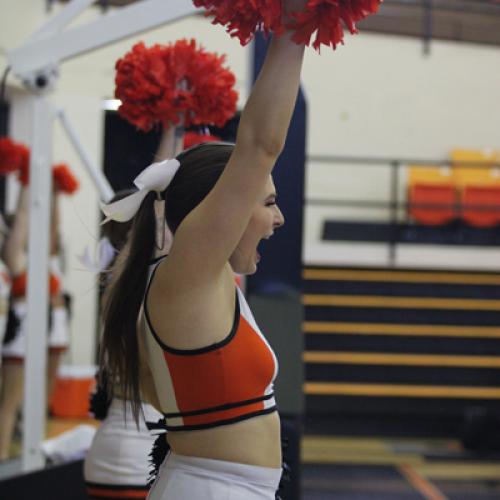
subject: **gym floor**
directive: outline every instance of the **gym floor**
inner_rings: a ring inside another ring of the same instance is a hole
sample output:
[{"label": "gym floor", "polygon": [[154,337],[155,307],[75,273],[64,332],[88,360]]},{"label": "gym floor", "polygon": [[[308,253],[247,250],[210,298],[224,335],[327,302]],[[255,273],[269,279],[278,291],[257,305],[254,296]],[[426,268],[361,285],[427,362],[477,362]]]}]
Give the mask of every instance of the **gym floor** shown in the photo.
[{"label": "gym floor", "polygon": [[[500,454],[473,454],[464,450],[458,441],[434,439],[418,439],[305,435],[302,442],[302,474],[303,500],[394,500],[489,500],[500,499]],[[81,423],[96,424],[93,420],[50,419],[46,436],[53,437]],[[12,452],[19,452],[19,443],[15,443]]]},{"label": "gym floor", "polygon": [[500,453],[493,455],[477,455],[466,452],[456,440],[422,440],[395,438],[356,438],[309,435],[304,437],[302,449],[302,468],[303,500],[356,499],[384,500],[397,499],[411,500],[415,499],[444,500],[487,500],[500,499]]}]

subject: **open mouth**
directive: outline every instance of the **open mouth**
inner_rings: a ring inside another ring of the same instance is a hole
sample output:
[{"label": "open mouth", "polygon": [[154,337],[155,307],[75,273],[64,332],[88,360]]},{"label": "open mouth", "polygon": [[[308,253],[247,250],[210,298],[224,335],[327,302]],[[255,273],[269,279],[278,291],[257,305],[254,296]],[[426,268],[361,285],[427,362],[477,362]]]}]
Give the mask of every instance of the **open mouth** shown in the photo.
[{"label": "open mouth", "polygon": [[261,240],[258,245],[256,249],[256,260],[258,263],[261,259],[262,255],[262,246],[263,240]]},{"label": "open mouth", "polygon": [[262,238],[259,242],[257,246],[256,253],[256,259],[258,263],[261,259],[262,252],[262,248],[264,243],[271,238],[272,234]]}]

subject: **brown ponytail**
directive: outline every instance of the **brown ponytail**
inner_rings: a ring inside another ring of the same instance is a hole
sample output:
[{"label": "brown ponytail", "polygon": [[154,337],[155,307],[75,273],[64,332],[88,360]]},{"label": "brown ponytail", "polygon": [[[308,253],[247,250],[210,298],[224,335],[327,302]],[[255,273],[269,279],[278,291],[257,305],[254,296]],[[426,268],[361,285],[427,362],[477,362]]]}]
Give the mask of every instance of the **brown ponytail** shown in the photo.
[{"label": "brown ponytail", "polygon": [[[137,422],[141,404],[139,374],[139,349],[137,337],[137,321],[147,285],[149,264],[155,248],[156,234],[156,223],[154,209],[156,193],[150,192],[144,200],[134,220],[129,241],[118,257],[112,273],[113,279],[105,294],[103,313],[103,333],[101,345],[101,371],[107,371],[108,379],[108,394],[111,399],[118,386],[121,397],[131,401],[134,415]],[[234,145],[226,143],[210,143],[196,146],[183,152],[177,157],[181,164],[179,169],[165,193],[166,219],[170,230],[174,233],[184,219],[207,195],[218,181],[234,149]]]},{"label": "brown ponytail", "polygon": [[121,397],[131,401],[134,415],[137,421],[140,410],[141,400],[139,378],[139,350],[136,327],[139,313],[147,285],[149,264],[154,252],[156,235],[155,228],[156,224],[154,210],[154,202],[157,194],[151,191],[144,200],[133,222],[130,239],[118,259],[113,272],[114,276],[105,296],[103,311],[103,330],[100,357],[101,371],[106,371],[108,376],[107,392],[112,399],[118,385]]}]

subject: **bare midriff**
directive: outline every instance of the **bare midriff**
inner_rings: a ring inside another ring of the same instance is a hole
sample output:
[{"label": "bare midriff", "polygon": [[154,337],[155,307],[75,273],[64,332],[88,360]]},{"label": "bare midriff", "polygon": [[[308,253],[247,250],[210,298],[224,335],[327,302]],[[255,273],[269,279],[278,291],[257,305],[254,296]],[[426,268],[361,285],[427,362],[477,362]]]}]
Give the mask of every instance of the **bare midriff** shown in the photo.
[{"label": "bare midriff", "polygon": [[[180,455],[226,461],[272,468],[282,468],[280,420],[278,412],[274,412],[270,414],[255,417],[233,424],[221,426],[203,430],[177,431],[167,431],[167,440],[173,452]],[[161,413],[162,411],[154,387],[154,383],[151,377],[144,376],[142,380],[141,391],[145,401],[154,406]]]},{"label": "bare midriff", "polygon": [[272,468],[281,468],[281,456],[280,421],[277,411],[268,415],[255,417],[234,424],[226,425],[204,430],[167,432],[167,439],[173,452],[180,455],[220,460]]}]

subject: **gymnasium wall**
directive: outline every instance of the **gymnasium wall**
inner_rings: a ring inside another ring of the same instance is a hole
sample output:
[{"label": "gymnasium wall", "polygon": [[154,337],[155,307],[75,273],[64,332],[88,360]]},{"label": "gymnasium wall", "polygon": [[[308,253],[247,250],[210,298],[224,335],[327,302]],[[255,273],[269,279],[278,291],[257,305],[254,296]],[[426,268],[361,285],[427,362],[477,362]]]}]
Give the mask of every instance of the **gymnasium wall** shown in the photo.
[{"label": "gymnasium wall", "polygon": [[[363,34],[347,38],[346,47],[341,47],[334,53],[324,49],[320,57],[312,51],[307,52],[303,82],[308,106],[308,155],[327,155],[444,158],[452,147],[459,146],[469,148],[500,147],[500,68],[498,64],[500,49],[483,46],[433,42],[430,56],[424,56],[421,41],[400,37]],[[64,63],[61,67],[61,77],[53,97],[54,102],[63,106],[78,129],[82,141],[92,158],[100,165],[103,145],[103,117],[102,102],[113,95],[114,62],[139,39],[149,44],[194,36],[209,49],[227,53],[229,64],[236,73],[242,103],[247,93],[250,64],[250,50],[242,48],[219,28],[214,28],[203,17],[194,17]],[[82,188],[76,197],[63,202],[63,231],[67,257],[67,286],[76,297],[71,348],[67,362],[76,365],[86,365],[93,362],[96,294],[95,277],[81,268],[76,256],[98,239],[98,198],[78,159],[57,125],[55,130],[54,159],[67,161],[75,170],[82,183]],[[307,164],[307,197],[375,199],[386,199],[388,194],[388,168],[359,168],[313,164]],[[0,68],[5,66],[5,51],[19,44],[46,19],[45,0],[0,0]],[[317,245],[324,218],[353,217],[352,209],[348,214],[326,208],[307,208],[306,212],[305,251]],[[28,128],[22,113],[12,113],[11,130],[13,137],[22,141]],[[371,210],[356,211],[355,217],[376,219],[387,217],[387,212]],[[91,8],[77,22],[90,20],[102,14],[98,8]],[[11,96],[17,103],[22,90],[14,89]],[[13,77],[8,80],[16,85]]]},{"label": "gymnasium wall", "polygon": [[[499,48],[451,42],[432,42],[430,55],[424,55],[422,42],[415,39],[367,34],[347,39],[347,46],[334,53],[324,50],[320,57],[310,52],[306,59],[304,84],[309,107],[308,154],[364,157],[445,160],[451,148],[480,149],[500,149],[500,81]],[[386,245],[364,245],[338,244],[321,242],[322,225],[326,219],[344,220],[389,221],[389,208],[316,207],[310,206],[306,208],[304,243],[306,262],[311,264],[328,263],[331,255],[335,255],[335,264],[386,265],[388,252]],[[340,163],[321,163],[310,161],[306,170],[307,198],[377,201],[390,201],[390,166],[344,165]],[[467,267],[469,263],[478,262],[484,269],[499,268],[500,252],[495,249],[477,251],[449,248],[444,249],[426,248],[425,266],[432,262],[439,266]],[[418,265],[419,256],[423,256],[421,246],[400,251],[399,263],[404,266]],[[404,201],[406,194],[406,172],[403,168],[399,186],[399,199]]]},{"label": "gymnasium wall", "polygon": [[[52,99],[56,104],[62,106],[77,129],[81,140],[92,159],[101,166],[103,150],[104,99],[112,98],[114,90],[114,62],[141,39],[148,45],[176,40],[185,37],[196,37],[207,49],[227,53],[229,64],[238,77],[237,88],[244,100],[246,95],[247,79],[250,69],[249,55],[251,50],[241,48],[238,43],[229,39],[223,31],[215,29],[202,17],[197,16],[125,41],[77,58],[61,65],[61,76]],[[92,251],[99,236],[99,218],[98,197],[82,165],[58,124],[55,125],[54,160],[67,162],[75,171],[82,185],[77,195],[69,199],[62,200],[62,229],[67,260],[67,285],[74,297],[74,318],[72,322],[72,344],[66,362],[75,365],[87,365],[93,363],[95,347],[96,277],[83,269],[77,258],[89,244]],[[5,50],[17,46],[46,19],[44,0],[0,0],[0,69],[5,68]],[[11,133],[17,140],[27,140],[30,128],[21,103],[20,114],[11,113]],[[98,8],[91,8],[75,22],[87,22],[102,14]],[[14,102],[20,103],[22,92],[19,88],[11,91]],[[14,208],[17,191],[14,187],[10,205]],[[9,77],[9,82],[17,83],[14,77]]]}]

